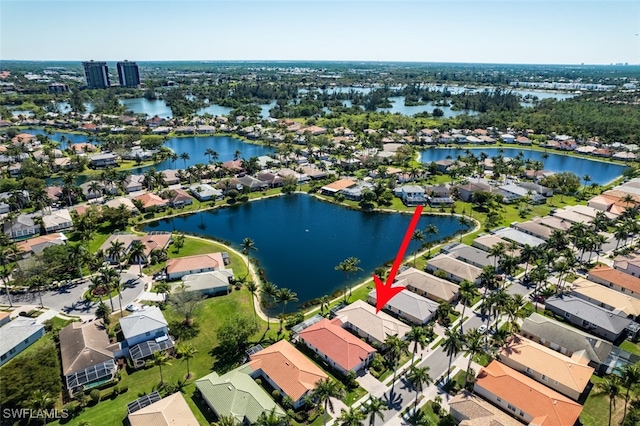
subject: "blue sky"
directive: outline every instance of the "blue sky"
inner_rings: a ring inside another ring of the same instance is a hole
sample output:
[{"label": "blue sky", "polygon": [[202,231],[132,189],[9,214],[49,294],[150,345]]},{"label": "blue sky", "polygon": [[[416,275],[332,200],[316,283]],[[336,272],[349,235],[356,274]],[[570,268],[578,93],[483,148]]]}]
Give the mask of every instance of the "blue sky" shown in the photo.
[{"label": "blue sky", "polygon": [[0,59],[35,60],[266,60],[331,60],[575,64],[640,63],[640,0],[558,1],[515,0],[498,2],[474,0],[417,0],[409,1],[355,0],[349,1],[315,0],[280,1],[276,0],[245,1],[87,0],[82,1],[46,0],[0,0]]}]

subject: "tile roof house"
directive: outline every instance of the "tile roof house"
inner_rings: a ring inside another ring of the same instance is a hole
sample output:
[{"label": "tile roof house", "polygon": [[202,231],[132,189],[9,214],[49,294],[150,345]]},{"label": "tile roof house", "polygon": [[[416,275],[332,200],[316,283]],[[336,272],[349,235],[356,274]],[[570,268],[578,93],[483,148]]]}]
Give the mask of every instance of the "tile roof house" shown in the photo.
[{"label": "tile roof house", "polygon": [[45,332],[45,328],[43,324],[38,324],[35,319],[24,317],[17,317],[0,328],[0,366],[2,366],[40,338],[44,336]]},{"label": "tile roof house", "polygon": [[202,295],[211,295],[228,294],[230,284],[229,280],[233,277],[233,271],[229,269],[218,271],[213,271],[186,275],[181,278],[186,287],[186,291],[195,291]]},{"label": "tile roof house", "polygon": [[574,426],[578,420],[582,410],[582,406],[576,402],[552,390],[530,378],[494,360],[487,366],[481,369],[474,386],[474,392],[505,411],[513,415],[524,423],[539,426]]},{"label": "tile roof house", "polygon": [[3,221],[3,231],[12,239],[14,239],[34,235],[40,232],[40,224],[36,224],[34,220],[35,215],[29,214],[21,214],[12,221]]},{"label": "tile roof house", "polygon": [[113,352],[107,348],[110,344],[109,337],[101,321],[93,321],[87,323],[73,322],[60,330],[59,335],[62,369],[67,389],[71,398],[76,392],[86,390],[98,385],[115,379],[117,374],[117,365]]},{"label": "tile roof house", "polygon": [[218,252],[219,253],[211,253],[168,259],[166,262],[166,272],[168,280],[176,280],[181,278],[186,275],[217,270],[225,269],[222,253]]},{"label": "tile roof house", "polygon": [[168,202],[171,207],[176,208],[180,208],[193,203],[193,197],[189,196],[187,192],[181,189],[172,189],[170,192],[172,195]]},{"label": "tile roof house", "polygon": [[503,412],[498,408],[470,392],[464,390],[448,401],[451,414],[460,426],[521,426],[522,423]]},{"label": "tile roof house", "polygon": [[342,179],[326,185],[321,188],[322,194],[327,195],[334,195],[344,189],[357,185],[356,181],[349,179]]},{"label": "tile roof house", "polygon": [[168,334],[168,324],[161,310],[155,306],[149,306],[142,309],[120,319],[120,324],[124,340],[121,344],[121,351],[117,351],[115,355],[124,355],[128,353],[133,360],[136,366],[144,365],[143,360],[153,355],[153,352],[160,351],[173,348],[173,342]]},{"label": "tile roof house", "polygon": [[168,201],[153,193],[146,192],[140,195],[133,198],[133,200],[136,200],[140,202],[144,211],[151,208],[162,208],[168,206]]},{"label": "tile roof house", "polygon": [[281,340],[276,343],[250,356],[249,366],[254,370],[252,377],[262,376],[268,383],[282,394],[290,397],[293,402],[293,408],[302,406],[303,398],[315,389],[317,382],[328,378],[327,374],[318,367],[290,343],[285,340]]},{"label": "tile roof house", "polygon": [[103,206],[107,208],[111,208],[116,209],[122,206],[131,212],[135,214],[139,211],[138,210],[129,198],[123,197],[119,197],[106,201]]},{"label": "tile roof house", "polygon": [[402,340],[410,330],[409,326],[398,320],[383,312],[376,313],[376,308],[361,300],[357,301],[344,307],[336,312],[336,317],[342,321],[344,327],[350,329],[360,336],[368,340],[376,342],[382,346],[386,338],[391,335],[397,335]]},{"label": "tile roof house", "polygon": [[125,179],[123,183],[123,187],[126,192],[129,193],[140,191],[143,189],[144,185],[145,175],[139,175],[131,174],[133,175],[128,175]]},{"label": "tile roof house", "polygon": [[440,254],[429,260],[427,264],[427,270],[433,273],[440,271],[444,271],[447,279],[457,283],[467,280],[473,283],[479,283],[479,277],[482,271],[481,269],[477,267],[457,259],[456,258],[446,254]]},{"label": "tile roof house", "polygon": [[625,315],[632,319],[636,319],[640,318],[640,299],[636,298],[603,285],[582,278],[578,278],[571,284],[572,290],[572,295],[578,297],[605,308],[615,313]]},{"label": "tile roof house", "polygon": [[377,350],[342,327],[343,323],[340,319],[329,320],[325,318],[309,327],[299,332],[298,337],[306,346],[316,353],[330,365],[346,375],[350,371],[358,372],[368,364]]},{"label": "tile roof house", "polygon": [[478,236],[474,241],[472,245],[473,246],[485,251],[489,251],[494,246],[500,243],[505,244],[503,245],[508,246],[509,242],[503,239],[498,236],[491,234],[485,234],[487,235]]},{"label": "tile roof house", "polygon": [[405,286],[409,290],[415,293],[437,302],[445,301],[452,302],[457,298],[459,290],[459,286],[447,280],[435,276],[411,267],[410,267],[396,275],[396,285]]},{"label": "tile roof house", "polygon": [[73,227],[73,222],[69,210],[65,209],[59,209],[61,210],[56,210],[47,215],[42,216],[43,225],[46,233],[58,231],[71,228]]},{"label": "tile roof house", "polygon": [[102,154],[97,154],[89,156],[90,166],[94,168],[99,168],[116,167],[118,158],[115,154],[111,153],[100,153]]},{"label": "tile roof house", "polygon": [[40,253],[44,248],[56,245],[66,244],[67,238],[63,233],[53,233],[18,242],[17,245],[18,251],[22,253],[25,258],[32,254]]},{"label": "tile roof house", "polygon": [[187,403],[185,399],[179,391],[173,394],[165,397],[160,400],[129,414],[128,419],[130,426],[198,426],[199,423]]},{"label": "tile roof house", "polygon": [[218,418],[225,416],[233,416],[237,422],[255,424],[263,412],[269,412],[275,408],[275,414],[282,418],[286,415],[283,409],[276,404],[261,386],[257,384],[249,374],[254,370],[248,365],[244,365],[221,376],[214,372],[196,381],[196,387],[202,397]]},{"label": "tile roof house", "polygon": [[602,265],[600,265],[588,272],[588,279],[595,282],[609,287],[624,294],[640,299],[640,278],[627,274],[617,269]]},{"label": "tile roof house", "polygon": [[517,335],[512,335],[497,352],[497,359],[504,364],[565,395],[575,400],[579,399],[585,390],[594,372],[594,368],[576,361],[545,346]]},{"label": "tile roof house", "polygon": [[[423,325],[430,321],[438,308],[439,304],[435,302],[408,290],[403,290],[394,296],[394,297],[382,308],[416,325]],[[373,289],[368,295],[368,302],[375,306],[377,293]]]},{"label": "tile roof house", "polygon": [[168,232],[167,233],[157,232],[159,233],[147,234],[141,236],[133,234],[120,234],[110,235],[100,247],[100,248],[105,254],[105,259],[109,262],[113,264],[117,263],[117,259],[111,258],[109,254],[109,249],[113,242],[119,242],[124,244],[124,250],[123,259],[127,259],[128,253],[134,241],[141,241],[144,246],[144,251],[141,259],[128,259],[128,262],[134,264],[140,263],[145,264],[149,262],[152,250],[163,250],[168,247],[172,240],[171,238],[172,234]]},{"label": "tile roof house", "polygon": [[602,337],[610,341],[614,342],[625,335],[626,328],[630,326],[632,321],[624,316],[615,314],[609,310],[593,304],[587,301],[571,295],[566,295],[562,297],[553,297],[546,300],[545,308],[564,318],[564,320],[581,328],[588,330],[589,333]]},{"label": "tile roof house", "polygon": [[206,201],[222,197],[223,193],[221,190],[215,188],[208,184],[195,184],[191,185],[189,189],[192,194],[200,201]]},{"label": "tile roof house", "polygon": [[459,260],[477,267],[482,268],[486,266],[498,264],[495,256],[490,256],[488,252],[460,243],[452,243],[444,246],[442,249],[443,252]]}]

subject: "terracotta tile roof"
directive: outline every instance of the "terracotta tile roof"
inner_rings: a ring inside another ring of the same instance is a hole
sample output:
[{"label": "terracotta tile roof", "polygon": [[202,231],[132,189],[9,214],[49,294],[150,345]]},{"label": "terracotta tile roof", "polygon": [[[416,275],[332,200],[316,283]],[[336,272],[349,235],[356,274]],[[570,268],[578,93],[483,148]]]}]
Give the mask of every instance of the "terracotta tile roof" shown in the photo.
[{"label": "terracotta tile roof", "polygon": [[576,402],[552,390],[530,378],[494,360],[488,366],[481,369],[476,381],[475,388],[479,388],[502,399],[533,417],[530,423],[540,426],[573,426],[578,419],[582,410],[582,406]]},{"label": "terracotta tile roof", "polygon": [[168,202],[157,195],[151,193],[146,193],[138,196],[133,199],[138,200],[142,203],[143,208],[148,208],[154,206],[166,206]]},{"label": "terracotta tile roof", "polygon": [[350,179],[341,179],[339,180],[324,186],[323,189],[336,192],[354,185],[356,184],[356,182]]},{"label": "terracotta tile roof", "polygon": [[167,269],[167,273],[169,274],[181,272],[187,272],[193,270],[197,270],[205,268],[219,268],[224,264],[221,253],[209,253],[207,254],[197,255],[178,258],[168,259],[166,263]]},{"label": "terracotta tile roof", "polygon": [[549,378],[556,381],[561,385],[565,386],[579,393],[583,392],[594,372],[594,368],[580,364],[565,356],[551,349],[520,336],[514,334],[498,352],[499,359],[507,364],[514,363],[524,367],[528,367],[537,373],[543,374]]},{"label": "terracotta tile roof", "polygon": [[574,294],[591,302],[591,300],[603,303],[634,317],[640,316],[640,299],[628,295],[603,285],[581,278],[577,278],[571,285]]},{"label": "terracotta tile roof", "polygon": [[589,271],[588,278],[591,279],[596,278],[596,281],[605,281],[629,290],[635,292],[636,294],[640,294],[640,278],[636,277],[613,268],[602,265],[599,266]]},{"label": "terracotta tile roof", "polygon": [[341,327],[342,323],[338,318],[332,321],[324,319],[300,332],[298,336],[306,342],[313,346],[326,355],[345,370],[351,370],[357,366],[372,353],[376,352],[376,349]]},{"label": "terracotta tile roof", "polygon": [[57,240],[66,241],[67,238],[61,233],[53,233],[33,238],[19,242],[17,245],[18,250],[22,252],[28,252],[32,251],[32,247],[36,245],[54,241]]},{"label": "terracotta tile roof", "polygon": [[250,365],[256,370],[260,370],[282,389],[282,391],[294,401],[298,400],[307,392],[315,389],[317,382],[328,377],[322,370],[313,363],[290,343],[286,340],[282,340],[252,355]]},{"label": "terracotta tile roof", "polygon": [[448,401],[448,404],[451,410],[451,414],[460,422],[460,426],[520,426],[523,424],[500,410],[500,409],[485,401],[480,397],[464,390]]}]

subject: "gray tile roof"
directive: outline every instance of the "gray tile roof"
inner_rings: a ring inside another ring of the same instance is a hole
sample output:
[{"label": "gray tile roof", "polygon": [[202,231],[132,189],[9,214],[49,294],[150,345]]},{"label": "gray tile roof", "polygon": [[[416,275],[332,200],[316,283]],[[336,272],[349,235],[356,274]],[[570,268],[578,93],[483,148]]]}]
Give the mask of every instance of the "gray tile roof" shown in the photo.
[{"label": "gray tile roof", "polygon": [[429,295],[441,300],[445,300],[449,301],[454,299],[459,291],[459,286],[449,281],[419,270],[414,268],[408,268],[397,275],[396,278],[398,285],[410,286]]},{"label": "gray tile roof", "polygon": [[120,323],[124,338],[128,339],[132,337],[144,334],[167,326],[167,322],[159,308],[155,306],[151,307],[147,307],[141,310],[135,312],[130,315],[120,319]]},{"label": "gray tile roof", "polygon": [[617,335],[621,333],[632,321],[624,316],[617,315],[606,309],[571,295],[566,295],[562,297],[557,296],[546,300],[546,307],[554,307],[568,313],[578,318],[583,319],[607,331]]},{"label": "gray tile roof", "polygon": [[[438,308],[438,303],[425,298],[408,290],[403,290],[393,297],[385,306],[393,310],[403,312],[399,315],[404,317],[403,313],[406,314],[412,318],[415,318],[424,322],[428,321],[433,315]],[[369,299],[375,303],[376,299],[376,291],[372,290],[368,295]]]},{"label": "gray tile roof", "polygon": [[478,248],[469,246],[465,244],[456,244],[447,251],[451,256],[468,263],[472,263],[477,265],[481,265],[481,267],[497,264],[497,260],[494,256],[490,256],[488,252],[478,249]]}]

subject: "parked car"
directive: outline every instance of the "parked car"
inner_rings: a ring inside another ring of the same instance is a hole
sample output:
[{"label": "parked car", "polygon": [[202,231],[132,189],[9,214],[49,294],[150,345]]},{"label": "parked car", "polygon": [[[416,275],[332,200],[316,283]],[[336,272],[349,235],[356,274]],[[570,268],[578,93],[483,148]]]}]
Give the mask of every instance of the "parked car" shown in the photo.
[{"label": "parked car", "polygon": [[485,334],[487,330],[487,326],[484,324],[483,324],[479,326],[477,330],[482,334]]},{"label": "parked car", "polygon": [[137,306],[132,304],[128,304],[125,309],[130,312],[138,311],[140,308]]}]

